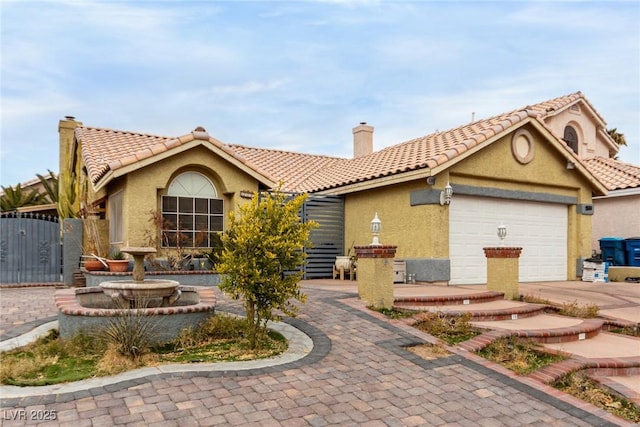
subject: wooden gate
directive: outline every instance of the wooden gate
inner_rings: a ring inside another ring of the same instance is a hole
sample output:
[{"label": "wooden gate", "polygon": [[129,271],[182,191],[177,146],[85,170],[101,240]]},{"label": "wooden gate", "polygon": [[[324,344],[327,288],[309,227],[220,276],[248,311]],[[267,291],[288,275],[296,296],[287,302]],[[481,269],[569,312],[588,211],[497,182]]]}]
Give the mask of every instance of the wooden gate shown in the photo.
[{"label": "wooden gate", "polygon": [[62,255],[59,223],[57,217],[36,214],[12,212],[8,214],[3,214],[0,218],[0,283],[24,283],[61,282]]}]

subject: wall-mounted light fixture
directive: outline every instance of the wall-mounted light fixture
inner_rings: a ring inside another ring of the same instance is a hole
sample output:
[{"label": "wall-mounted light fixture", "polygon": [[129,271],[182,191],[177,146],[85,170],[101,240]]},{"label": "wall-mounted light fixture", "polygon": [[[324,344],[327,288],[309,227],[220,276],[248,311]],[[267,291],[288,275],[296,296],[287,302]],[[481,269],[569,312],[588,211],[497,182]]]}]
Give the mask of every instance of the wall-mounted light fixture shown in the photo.
[{"label": "wall-mounted light fixture", "polygon": [[440,194],[440,205],[448,205],[451,203],[451,199],[453,194],[453,190],[450,184],[448,182],[446,186],[444,189]]},{"label": "wall-mounted light fixture", "polygon": [[376,212],[374,217],[370,224],[370,230],[373,236],[373,239],[371,245],[376,245],[374,246],[380,245],[379,240],[379,236],[381,229],[381,221],[378,216],[377,212]]},{"label": "wall-mounted light fixture", "polygon": [[501,243],[501,246],[504,246],[504,239],[506,238],[507,234],[507,229],[505,225],[504,224],[500,224],[497,229],[497,234],[500,239]]}]

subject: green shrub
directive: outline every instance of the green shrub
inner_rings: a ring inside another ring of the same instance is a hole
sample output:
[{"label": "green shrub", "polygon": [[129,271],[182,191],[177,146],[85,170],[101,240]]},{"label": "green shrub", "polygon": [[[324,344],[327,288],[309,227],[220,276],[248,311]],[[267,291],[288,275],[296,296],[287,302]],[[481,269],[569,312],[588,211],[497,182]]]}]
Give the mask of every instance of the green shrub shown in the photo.
[{"label": "green shrub", "polygon": [[148,302],[144,301],[136,302],[136,307],[130,309],[126,309],[122,306],[121,315],[114,316],[109,318],[107,324],[95,331],[96,336],[109,347],[110,347],[122,355],[134,359],[147,352],[150,348],[157,340],[160,324],[160,318],[152,313],[147,313]]}]

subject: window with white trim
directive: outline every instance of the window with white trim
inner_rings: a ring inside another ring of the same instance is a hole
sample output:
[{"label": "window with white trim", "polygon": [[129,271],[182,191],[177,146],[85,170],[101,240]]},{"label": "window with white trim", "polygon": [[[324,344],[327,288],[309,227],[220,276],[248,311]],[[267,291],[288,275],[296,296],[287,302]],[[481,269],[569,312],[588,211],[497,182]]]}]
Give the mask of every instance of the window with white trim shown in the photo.
[{"label": "window with white trim", "polygon": [[170,184],[166,195],[162,196],[161,204],[162,224],[162,247],[211,247],[211,232],[223,232],[224,205],[223,200],[219,198],[216,189],[208,178],[198,172],[186,172],[177,176]]}]

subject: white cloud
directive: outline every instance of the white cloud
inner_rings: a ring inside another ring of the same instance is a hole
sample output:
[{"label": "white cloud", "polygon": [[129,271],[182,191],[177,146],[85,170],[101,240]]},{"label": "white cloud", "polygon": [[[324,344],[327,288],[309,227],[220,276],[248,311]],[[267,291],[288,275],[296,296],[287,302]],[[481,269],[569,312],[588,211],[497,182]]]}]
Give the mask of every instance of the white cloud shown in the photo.
[{"label": "white cloud", "polygon": [[[351,127],[364,120],[376,127],[374,139],[377,148],[466,123],[474,112],[479,119],[581,89],[611,126],[625,133],[631,147],[621,150],[621,158],[640,164],[640,86],[640,31],[637,20],[640,6],[630,2],[398,2],[356,1],[268,2],[171,2],[157,1],[81,2],[75,1],[2,2],[2,182],[24,181],[57,164],[57,121],[66,114],[74,114],[87,125],[178,136],[200,125],[225,142],[345,156],[351,156]],[[28,157],[20,151],[25,145],[32,151]],[[23,143],[25,131],[31,138]]]}]

